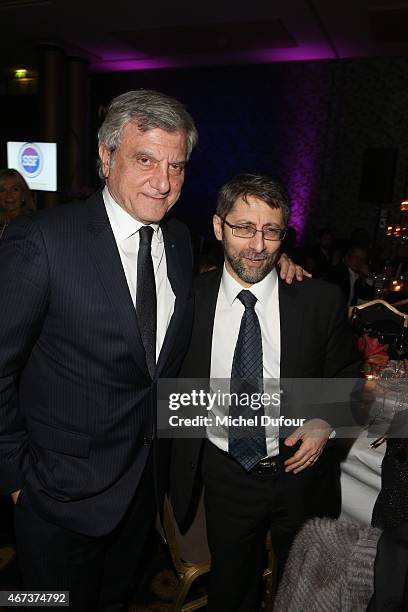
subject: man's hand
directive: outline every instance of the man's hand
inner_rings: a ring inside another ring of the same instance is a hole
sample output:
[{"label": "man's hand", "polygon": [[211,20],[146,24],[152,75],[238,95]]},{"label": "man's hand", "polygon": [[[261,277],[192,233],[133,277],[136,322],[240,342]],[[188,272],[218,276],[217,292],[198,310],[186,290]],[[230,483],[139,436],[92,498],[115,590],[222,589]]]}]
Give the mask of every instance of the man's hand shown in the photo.
[{"label": "man's hand", "polygon": [[282,254],[277,262],[280,268],[280,276],[284,281],[285,279],[287,284],[291,284],[293,279],[296,276],[297,281],[302,281],[304,277],[312,278],[312,275],[300,266],[295,264],[284,252]]},{"label": "man's hand", "polygon": [[295,445],[298,440],[302,440],[301,445],[294,455],[284,462],[286,472],[298,473],[311,466],[317,461],[323,450],[333,428],[326,421],[319,419],[311,419],[302,426],[296,429],[285,441],[285,445],[289,447]]},{"label": "man's hand", "polygon": [[19,490],[17,490],[11,493],[11,497],[13,501],[14,504],[16,504],[21,491],[21,489]]}]

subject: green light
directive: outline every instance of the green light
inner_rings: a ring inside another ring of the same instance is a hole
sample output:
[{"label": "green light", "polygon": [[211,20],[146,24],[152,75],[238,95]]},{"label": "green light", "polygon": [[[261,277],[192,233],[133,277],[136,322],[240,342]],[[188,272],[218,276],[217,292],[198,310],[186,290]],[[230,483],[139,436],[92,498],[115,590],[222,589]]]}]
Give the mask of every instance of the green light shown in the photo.
[{"label": "green light", "polygon": [[27,70],[25,69],[16,69],[14,73],[15,78],[17,79],[21,79],[26,78],[27,74]]}]

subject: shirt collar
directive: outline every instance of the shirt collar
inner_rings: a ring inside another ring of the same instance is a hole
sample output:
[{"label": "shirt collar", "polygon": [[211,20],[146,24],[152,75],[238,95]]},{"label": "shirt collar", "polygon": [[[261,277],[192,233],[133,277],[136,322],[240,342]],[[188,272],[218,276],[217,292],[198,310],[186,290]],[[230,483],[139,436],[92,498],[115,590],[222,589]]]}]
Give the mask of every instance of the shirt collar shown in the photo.
[{"label": "shirt collar", "polygon": [[[116,241],[119,242],[135,234],[144,224],[130,215],[129,213],[116,202],[110,193],[106,184],[102,193],[106,210]],[[160,241],[162,241],[162,233],[159,225],[151,223],[151,226],[154,231],[154,236]]]},{"label": "shirt collar", "polygon": [[[253,285],[247,289],[250,290],[260,303],[265,303],[267,299],[271,296],[276,286],[277,280],[277,274],[276,269],[273,269],[263,280]],[[233,278],[224,265],[223,272],[221,281],[221,285],[227,300],[230,305],[231,306],[239,293],[245,288]]]}]

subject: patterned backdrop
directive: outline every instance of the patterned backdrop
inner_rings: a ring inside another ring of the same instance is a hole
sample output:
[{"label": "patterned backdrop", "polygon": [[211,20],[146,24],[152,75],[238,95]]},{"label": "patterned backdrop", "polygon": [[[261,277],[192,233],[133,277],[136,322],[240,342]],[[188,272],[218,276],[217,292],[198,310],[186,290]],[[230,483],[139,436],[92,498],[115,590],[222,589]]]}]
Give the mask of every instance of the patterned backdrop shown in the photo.
[{"label": "patterned backdrop", "polygon": [[393,201],[387,205],[396,218],[398,201],[407,194],[408,148],[408,60],[404,58],[371,59],[287,63],[256,66],[203,68],[94,75],[92,80],[93,116],[97,117],[98,106],[126,89],[149,87],[164,91],[181,99],[193,115],[200,131],[200,144],[192,158],[183,195],[175,212],[200,233],[210,232],[210,220],[218,188],[236,172],[263,170],[284,181],[289,190],[293,209],[291,223],[296,229],[300,240],[311,241],[322,226],[330,225],[340,237],[347,237],[355,226],[366,226],[374,237],[379,213],[379,204],[359,202],[361,166],[365,148],[373,147],[398,147],[398,157]]}]

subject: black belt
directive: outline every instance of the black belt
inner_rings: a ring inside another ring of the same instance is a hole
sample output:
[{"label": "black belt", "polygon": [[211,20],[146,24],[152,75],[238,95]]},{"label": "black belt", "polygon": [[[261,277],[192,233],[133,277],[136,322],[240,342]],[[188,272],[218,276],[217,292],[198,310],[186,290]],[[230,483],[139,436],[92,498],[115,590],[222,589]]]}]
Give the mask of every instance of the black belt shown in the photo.
[{"label": "black belt", "polygon": [[[268,473],[273,474],[277,474],[281,472],[282,468],[282,459],[280,459],[279,455],[275,455],[275,456],[267,458],[261,460],[251,469],[249,473],[263,474]],[[226,456],[235,463],[237,463],[235,459],[226,451],[222,450],[214,444],[209,440],[206,441],[214,449]]]},{"label": "black belt", "polygon": [[273,457],[263,459],[259,461],[251,471],[253,473],[262,474],[267,473],[276,474],[280,472],[281,468],[281,462],[278,455]]}]

